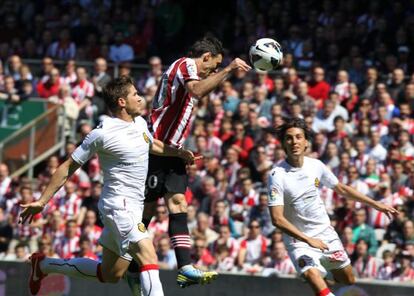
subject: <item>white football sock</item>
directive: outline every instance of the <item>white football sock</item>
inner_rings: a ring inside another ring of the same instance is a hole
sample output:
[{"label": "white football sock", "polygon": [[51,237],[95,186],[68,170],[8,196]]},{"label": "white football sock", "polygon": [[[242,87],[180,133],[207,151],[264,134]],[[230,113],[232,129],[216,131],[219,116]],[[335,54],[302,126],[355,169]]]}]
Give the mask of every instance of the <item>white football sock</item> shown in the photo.
[{"label": "white football sock", "polygon": [[140,276],[142,291],[144,296],[162,296],[164,295],[161,282],[159,276],[159,270],[157,269],[151,269],[145,270],[145,266],[144,265],[141,271]]},{"label": "white football sock", "polygon": [[39,263],[41,271],[46,274],[54,273],[63,274],[72,277],[96,281],[99,281],[97,274],[97,267],[100,262],[93,260],[85,258],[75,258],[68,260],[52,258],[47,258],[47,257]]}]

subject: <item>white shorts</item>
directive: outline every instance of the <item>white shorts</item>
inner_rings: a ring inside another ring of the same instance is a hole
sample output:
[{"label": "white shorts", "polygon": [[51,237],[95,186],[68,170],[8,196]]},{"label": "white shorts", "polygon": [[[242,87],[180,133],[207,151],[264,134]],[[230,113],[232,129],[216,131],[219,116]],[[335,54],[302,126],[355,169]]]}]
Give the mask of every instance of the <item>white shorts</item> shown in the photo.
[{"label": "white shorts", "polygon": [[110,250],[121,257],[129,261],[132,261],[132,256],[128,253],[129,251],[130,244],[138,242],[143,239],[149,238],[148,233],[142,221],[143,206],[133,209],[100,209],[100,213],[101,219],[104,225],[104,228],[99,241],[102,246]]},{"label": "white shorts", "polygon": [[328,246],[329,250],[324,251],[311,247],[307,243],[300,241],[294,242],[287,246],[289,255],[296,268],[297,273],[301,275],[310,268],[317,268],[321,273],[322,277],[325,277],[329,270],[342,269],[350,264],[350,260],[336,232],[334,230],[326,239],[322,238],[319,238]]}]

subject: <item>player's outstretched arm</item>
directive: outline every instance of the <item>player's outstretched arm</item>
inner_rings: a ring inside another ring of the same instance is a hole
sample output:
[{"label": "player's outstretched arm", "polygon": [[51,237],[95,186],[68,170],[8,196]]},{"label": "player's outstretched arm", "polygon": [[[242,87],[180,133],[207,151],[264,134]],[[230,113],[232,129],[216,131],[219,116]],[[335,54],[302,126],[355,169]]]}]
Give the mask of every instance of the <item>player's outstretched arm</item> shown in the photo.
[{"label": "player's outstretched arm", "polygon": [[195,157],[193,153],[189,150],[182,149],[178,149],[167,145],[161,141],[157,139],[154,139],[150,149],[150,153],[153,154],[161,156],[169,156],[182,158],[186,163],[190,164],[194,163],[194,161],[201,158],[201,156]]},{"label": "player's outstretched arm", "polygon": [[19,222],[23,224],[28,220],[30,224],[35,215],[41,212],[52,197],[65,183],[70,176],[81,166],[74,161],[70,156],[65,162],[60,165],[52,176],[50,182],[42,194],[39,200],[28,204],[22,204],[21,206],[23,209],[20,215]]},{"label": "player's outstretched arm", "polygon": [[339,183],[334,187],[334,191],[338,194],[343,196],[347,198],[350,198],[368,205],[384,213],[390,218],[394,215],[398,214],[398,211],[392,207],[379,202],[372,199],[359,192],[350,186],[340,183]]},{"label": "player's outstretched arm", "polygon": [[305,242],[312,247],[317,248],[321,250],[328,250],[327,245],[323,241],[319,239],[313,238],[307,236],[285,218],[283,213],[284,211],[284,206],[270,206],[269,208],[272,220],[273,225],[280,229],[283,232],[298,240]]},{"label": "player's outstretched arm", "polygon": [[186,89],[192,96],[197,98],[201,98],[206,95],[219,86],[219,84],[225,80],[229,75],[232,72],[237,69],[240,69],[247,72],[252,69],[246,62],[239,58],[235,58],[227,67],[216,73],[211,75],[205,79],[199,81],[195,80],[190,81],[186,83]]}]

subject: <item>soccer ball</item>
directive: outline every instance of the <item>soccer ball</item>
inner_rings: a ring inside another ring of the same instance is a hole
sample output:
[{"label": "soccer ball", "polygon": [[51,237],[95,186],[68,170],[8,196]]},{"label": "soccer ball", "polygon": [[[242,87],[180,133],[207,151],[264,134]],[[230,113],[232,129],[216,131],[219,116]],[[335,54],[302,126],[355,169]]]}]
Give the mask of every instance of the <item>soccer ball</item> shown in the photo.
[{"label": "soccer ball", "polygon": [[250,47],[249,56],[250,54],[250,61],[253,66],[256,70],[265,71],[275,70],[282,62],[283,55],[282,50],[280,44],[276,41],[270,38],[262,38],[257,40],[255,44]]}]

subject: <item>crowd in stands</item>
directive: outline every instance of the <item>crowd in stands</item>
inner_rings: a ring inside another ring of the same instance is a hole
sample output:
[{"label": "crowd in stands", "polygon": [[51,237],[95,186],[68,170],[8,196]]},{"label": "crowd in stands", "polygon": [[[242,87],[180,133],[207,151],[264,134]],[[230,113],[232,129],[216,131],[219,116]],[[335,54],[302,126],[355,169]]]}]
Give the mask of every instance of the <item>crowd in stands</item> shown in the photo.
[{"label": "crowd in stands", "polygon": [[[210,95],[200,99],[194,113],[190,135],[185,146],[204,158],[188,167],[189,185],[186,195],[188,203],[188,224],[193,240],[193,262],[202,268],[265,275],[295,274],[295,269],[287,254],[280,231],[272,226],[267,204],[267,174],[272,167],[284,160],[285,155],[275,131],[288,117],[302,117],[314,134],[308,155],[322,160],[342,182],[375,199],[396,207],[400,213],[392,220],[376,210],[343,198],[327,188],[319,188],[334,227],[340,235],[358,278],[414,282],[414,82],[412,46],[414,42],[414,6],[408,1],[228,1],[225,9],[216,9],[208,21],[202,22],[203,1],[182,4],[178,1],[106,1],[96,10],[93,5],[97,1],[45,1],[42,9],[33,1],[6,1],[0,12],[3,28],[0,35],[0,98],[13,105],[32,97],[39,97],[64,105],[70,120],[65,154],[51,156],[40,168],[35,180],[22,177],[11,179],[7,160],[0,165],[0,260],[25,260],[30,253],[38,249],[50,256],[99,258],[102,250],[97,241],[102,230],[97,205],[103,182],[97,158],[91,159],[55,196],[42,215],[36,216],[30,225],[18,225],[19,205],[37,199],[56,168],[76,147],[107,112],[101,97],[102,89],[111,78],[107,63],[123,63],[119,75],[131,75],[130,68],[125,62],[148,62],[149,70],[134,77],[149,110],[163,69],[171,60],[170,52],[181,51],[194,40],[194,31],[206,33],[206,26],[213,22],[216,29],[208,29],[220,37],[228,50],[225,62],[231,57],[245,54],[249,44],[259,37],[273,37],[281,42],[284,53],[283,65],[275,73],[237,72]],[[149,227],[162,267],[172,269],[177,265],[168,237],[168,211],[161,201]],[[42,73],[34,73],[23,59],[42,58]],[[77,61],[95,61],[93,72],[77,65]],[[64,67],[55,66],[57,60],[65,61]],[[71,134],[73,124],[77,132],[76,137]],[[187,21],[199,17],[191,26]]]}]

